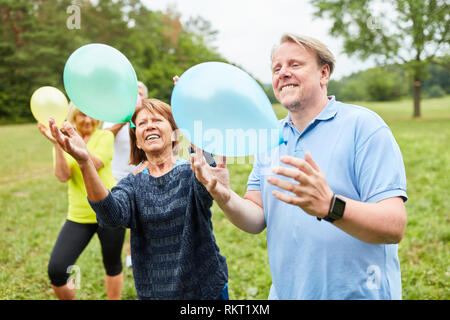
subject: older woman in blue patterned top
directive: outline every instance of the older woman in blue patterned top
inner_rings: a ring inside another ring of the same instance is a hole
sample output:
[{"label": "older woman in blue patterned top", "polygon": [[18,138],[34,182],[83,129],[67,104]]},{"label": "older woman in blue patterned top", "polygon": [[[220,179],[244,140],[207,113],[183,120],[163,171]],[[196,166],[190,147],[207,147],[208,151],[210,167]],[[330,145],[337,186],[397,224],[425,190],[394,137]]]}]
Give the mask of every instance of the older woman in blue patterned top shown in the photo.
[{"label": "older woman in blue patterned top", "polygon": [[196,178],[188,162],[177,157],[178,142],[176,138],[177,127],[172,115],[170,106],[156,99],[145,99],[140,107],[136,108],[132,121],[136,127],[130,130],[131,155],[129,164],[145,163],[144,170],[134,175],[130,174],[109,191],[102,183],[89,157],[85,144],[69,124],[64,124],[65,135],[60,131],[51,119],[50,126],[52,134],[61,146],[76,159],[81,169],[85,183],[89,202],[96,213],[99,224],[105,226],[124,226],[131,229],[131,245],[133,272],[138,299],[213,299],[228,298],[227,282],[228,278],[226,259],[220,253],[213,234],[210,209],[213,199],[205,187]]}]

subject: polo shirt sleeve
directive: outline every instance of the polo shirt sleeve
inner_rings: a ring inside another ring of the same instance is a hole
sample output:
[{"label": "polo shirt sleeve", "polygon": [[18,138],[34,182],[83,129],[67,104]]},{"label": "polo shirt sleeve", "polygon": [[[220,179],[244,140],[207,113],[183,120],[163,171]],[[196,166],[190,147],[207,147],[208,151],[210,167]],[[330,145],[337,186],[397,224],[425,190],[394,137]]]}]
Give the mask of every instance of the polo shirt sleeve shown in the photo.
[{"label": "polo shirt sleeve", "polygon": [[261,191],[261,176],[260,163],[259,158],[255,156],[254,165],[253,163],[253,168],[249,176],[247,184],[247,191]]},{"label": "polo shirt sleeve", "polygon": [[385,124],[375,130],[360,144],[356,144],[355,165],[355,173],[361,201],[366,202],[376,202],[393,197],[402,197],[405,202],[407,200],[406,187],[406,177],[404,164],[400,149],[390,129]]}]

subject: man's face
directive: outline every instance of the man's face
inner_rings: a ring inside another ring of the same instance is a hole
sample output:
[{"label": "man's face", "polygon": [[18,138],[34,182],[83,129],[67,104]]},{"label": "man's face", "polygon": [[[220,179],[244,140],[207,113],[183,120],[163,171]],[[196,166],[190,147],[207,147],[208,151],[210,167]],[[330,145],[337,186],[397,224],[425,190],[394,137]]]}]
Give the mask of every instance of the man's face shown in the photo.
[{"label": "man's face", "polygon": [[327,84],[329,73],[326,73],[327,65],[323,66],[319,66],[317,62],[317,56],[312,50],[305,48],[294,42],[285,42],[274,52],[272,60],[272,84],[275,96],[281,104],[291,111],[305,105],[310,101],[314,101],[322,91],[322,86]]}]

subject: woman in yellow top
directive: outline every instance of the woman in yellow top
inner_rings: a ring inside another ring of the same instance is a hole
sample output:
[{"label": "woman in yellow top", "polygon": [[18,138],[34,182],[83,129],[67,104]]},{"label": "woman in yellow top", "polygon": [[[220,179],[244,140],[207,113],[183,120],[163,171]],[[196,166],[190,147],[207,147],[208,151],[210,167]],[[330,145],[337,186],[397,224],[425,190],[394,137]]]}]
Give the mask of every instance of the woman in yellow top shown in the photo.
[{"label": "woman in yellow top", "polygon": [[[62,182],[68,182],[68,214],[67,219],[61,230],[52,252],[48,267],[48,272],[54,292],[59,299],[75,299],[75,287],[70,277],[70,273],[76,261],[96,232],[98,236],[102,247],[103,263],[106,271],[105,285],[108,299],[120,299],[123,281],[121,254],[125,231],[124,228],[107,229],[98,227],[95,213],[91,208],[87,200],[87,195],[81,171],[76,161],[60,147],[47,128],[39,123],[38,128],[45,137],[54,144],[54,174]],[[68,119],[74,126],[87,145],[91,159],[103,183],[110,189],[116,184],[111,168],[111,163],[113,152],[114,136],[110,131],[98,129],[99,121],[89,117],[81,112],[71,103]]]}]

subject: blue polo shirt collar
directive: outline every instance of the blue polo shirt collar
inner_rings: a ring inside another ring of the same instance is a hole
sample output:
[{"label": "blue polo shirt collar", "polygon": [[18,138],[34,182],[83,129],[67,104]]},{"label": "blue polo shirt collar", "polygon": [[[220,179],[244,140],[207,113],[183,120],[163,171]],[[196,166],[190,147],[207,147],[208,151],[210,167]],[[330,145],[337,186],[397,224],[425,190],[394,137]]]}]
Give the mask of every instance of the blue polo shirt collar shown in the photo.
[{"label": "blue polo shirt collar", "polygon": [[[337,110],[335,96],[329,96],[328,98],[330,99],[328,103],[325,107],[311,122],[304,131],[303,133],[309,130],[312,124],[313,124],[317,121],[319,121],[328,120],[332,118],[337,114]],[[289,126],[294,129],[296,129],[290,117],[290,113],[288,113],[288,114],[285,118],[281,120],[281,126],[284,127]]]},{"label": "blue polo shirt collar", "polygon": [[335,96],[329,96],[328,98],[330,99],[327,105],[315,119],[316,120],[327,120],[332,118],[336,115],[337,111]]}]

